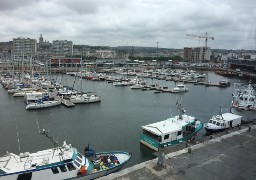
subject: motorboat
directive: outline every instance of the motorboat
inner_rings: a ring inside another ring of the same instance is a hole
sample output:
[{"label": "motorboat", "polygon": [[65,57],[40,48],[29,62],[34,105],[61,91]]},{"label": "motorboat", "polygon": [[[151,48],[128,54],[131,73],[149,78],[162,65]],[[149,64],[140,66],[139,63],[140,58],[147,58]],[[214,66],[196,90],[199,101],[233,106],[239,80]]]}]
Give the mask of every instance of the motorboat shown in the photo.
[{"label": "motorboat", "polygon": [[209,121],[209,122],[204,124],[205,130],[208,132],[218,132],[241,125],[241,120],[242,116],[236,115],[232,113],[225,113],[223,114],[219,114],[215,116],[212,117]]}]

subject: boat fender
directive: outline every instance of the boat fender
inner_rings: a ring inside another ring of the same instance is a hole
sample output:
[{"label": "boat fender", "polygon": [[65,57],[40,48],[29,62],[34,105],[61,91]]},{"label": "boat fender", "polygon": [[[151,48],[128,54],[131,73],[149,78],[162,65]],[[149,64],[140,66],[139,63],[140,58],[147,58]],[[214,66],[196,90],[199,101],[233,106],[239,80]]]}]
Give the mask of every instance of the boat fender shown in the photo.
[{"label": "boat fender", "polygon": [[87,172],[87,170],[86,170],[84,165],[82,165],[79,171],[81,175],[85,175]]}]

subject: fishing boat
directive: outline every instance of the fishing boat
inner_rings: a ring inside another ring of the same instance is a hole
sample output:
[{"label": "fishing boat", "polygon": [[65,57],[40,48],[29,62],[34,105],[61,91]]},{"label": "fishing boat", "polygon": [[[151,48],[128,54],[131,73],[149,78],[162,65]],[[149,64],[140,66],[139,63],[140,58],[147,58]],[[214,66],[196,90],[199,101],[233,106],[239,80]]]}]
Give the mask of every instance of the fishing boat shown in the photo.
[{"label": "fishing boat", "polygon": [[56,180],[67,179],[93,179],[110,174],[122,168],[131,158],[131,154],[127,152],[119,151],[103,152],[99,153],[95,153],[91,148],[87,147],[85,149],[84,155],[80,154],[77,149],[70,144],[68,144],[64,141],[62,146],[59,146],[50,134],[43,129],[43,134],[53,142],[55,146],[54,148],[40,151],[33,153],[25,152],[18,155],[12,153],[6,152],[6,156],[0,157],[0,180],[7,180],[13,179],[24,180],[39,180],[52,179]]},{"label": "fishing boat", "polygon": [[256,120],[256,95],[254,89],[256,86],[250,83],[249,84],[235,83],[234,85],[235,91],[236,92],[232,94],[233,98],[231,105],[231,109],[233,113],[242,116],[242,121],[251,121]]},{"label": "fishing boat", "polygon": [[155,151],[158,151],[166,147],[175,145],[189,140],[195,137],[198,131],[203,127],[203,123],[194,117],[185,114],[185,112],[184,108],[182,108],[181,104],[177,102],[178,103],[176,103],[180,112],[180,114],[176,116],[166,119],[166,120],[142,126],[143,131],[140,136],[140,143],[151,149]]},{"label": "fishing boat", "polygon": [[241,120],[242,116],[236,115],[232,113],[225,113],[223,114],[221,113],[217,115],[212,117],[209,121],[209,122],[204,124],[205,129],[207,132],[211,132],[211,133],[224,131],[224,130],[238,126],[242,125],[241,124]]}]

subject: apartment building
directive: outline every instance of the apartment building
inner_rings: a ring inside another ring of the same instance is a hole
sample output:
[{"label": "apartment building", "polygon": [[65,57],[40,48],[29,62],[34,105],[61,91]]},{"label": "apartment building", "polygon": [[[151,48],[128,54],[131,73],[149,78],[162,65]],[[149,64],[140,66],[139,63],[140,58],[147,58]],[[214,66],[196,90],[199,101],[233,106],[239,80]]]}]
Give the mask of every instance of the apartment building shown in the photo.
[{"label": "apartment building", "polygon": [[73,55],[73,43],[72,41],[62,40],[53,40],[52,45],[52,55],[55,56],[60,56]]},{"label": "apartment building", "polygon": [[185,47],[184,50],[184,60],[191,62],[198,63],[209,61],[210,61],[210,57],[212,54],[211,49],[208,47],[194,47],[196,48]]},{"label": "apartment building", "polygon": [[30,58],[35,56],[37,52],[37,43],[36,39],[24,38],[19,37],[17,38],[13,38],[13,42],[12,53],[14,59],[16,60],[20,60],[24,58],[25,59],[30,59]]}]

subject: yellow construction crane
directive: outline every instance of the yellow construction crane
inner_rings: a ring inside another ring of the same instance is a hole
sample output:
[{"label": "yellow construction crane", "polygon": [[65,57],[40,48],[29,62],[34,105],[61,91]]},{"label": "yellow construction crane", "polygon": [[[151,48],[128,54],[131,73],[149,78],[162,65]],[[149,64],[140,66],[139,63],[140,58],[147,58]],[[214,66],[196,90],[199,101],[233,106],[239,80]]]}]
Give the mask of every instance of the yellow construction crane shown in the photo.
[{"label": "yellow construction crane", "polygon": [[208,39],[209,38],[213,40],[214,40],[214,37],[209,36],[207,32],[206,32],[205,36],[192,34],[187,34],[187,36],[189,36],[201,38],[205,38],[205,47],[207,47],[207,43]]}]

